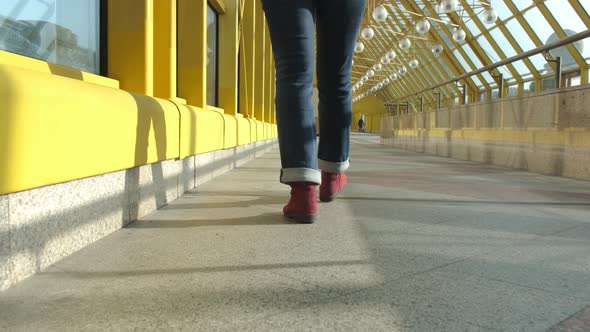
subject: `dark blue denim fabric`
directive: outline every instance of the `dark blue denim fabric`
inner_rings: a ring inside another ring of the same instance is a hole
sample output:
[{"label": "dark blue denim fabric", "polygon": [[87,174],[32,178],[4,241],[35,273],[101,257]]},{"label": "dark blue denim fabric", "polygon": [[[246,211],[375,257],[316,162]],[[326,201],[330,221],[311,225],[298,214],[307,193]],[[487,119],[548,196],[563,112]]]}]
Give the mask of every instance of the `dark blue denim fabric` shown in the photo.
[{"label": "dark blue denim fabric", "polygon": [[[279,141],[283,171],[294,168],[318,169],[318,157],[325,163],[343,163],[348,161],[352,107],[351,102],[351,87],[350,80],[353,51],[365,6],[365,0],[261,0],[268,23],[276,66],[276,105]],[[319,150],[316,153],[316,141],[315,118],[312,104],[314,69],[317,62],[317,81],[319,93],[319,106],[320,137]],[[317,61],[316,63],[314,45],[317,29]]]}]

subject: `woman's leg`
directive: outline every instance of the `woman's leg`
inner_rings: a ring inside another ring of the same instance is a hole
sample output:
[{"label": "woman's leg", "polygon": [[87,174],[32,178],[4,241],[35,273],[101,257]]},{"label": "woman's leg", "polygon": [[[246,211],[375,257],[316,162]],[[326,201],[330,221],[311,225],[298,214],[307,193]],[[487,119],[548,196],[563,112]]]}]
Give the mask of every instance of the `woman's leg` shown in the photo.
[{"label": "woman's leg", "polygon": [[348,167],[349,140],[352,110],[351,86],[350,81],[353,52],[365,7],[365,0],[318,0],[316,16],[318,40],[318,56],[317,65],[319,100],[319,120],[320,124],[319,165],[322,170],[333,173],[345,171]]},{"label": "woman's leg", "polygon": [[276,105],[278,133],[282,166],[281,175],[281,183],[305,182],[320,184],[321,178],[317,163],[315,120],[312,102],[314,71],[314,41],[315,29],[314,20],[316,0],[263,0],[263,5],[269,28],[276,67]]},{"label": "woman's leg", "polygon": [[352,103],[350,79],[354,46],[357,37],[365,7],[365,0],[318,0],[316,14],[318,45],[317,73],[318,77],[320,137],[319,148],[319,166],[322,171],[322,184],[320,188],[320,200],[325,201],[331,201],[342,188],[346,185],[347,181],[344,171],[349,167],[349,145],[352,116]]}]

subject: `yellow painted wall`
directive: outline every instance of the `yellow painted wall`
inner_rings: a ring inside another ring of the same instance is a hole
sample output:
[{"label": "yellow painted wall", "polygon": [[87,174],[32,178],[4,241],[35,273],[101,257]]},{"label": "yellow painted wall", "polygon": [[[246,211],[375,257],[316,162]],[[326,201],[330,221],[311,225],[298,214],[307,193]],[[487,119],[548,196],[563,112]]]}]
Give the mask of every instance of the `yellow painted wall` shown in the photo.
[{"label": "yellow painted wall", "polygon": [[[225,14],[220,15],[220,32],[224,31],[235,42],[222,42],[220,48],[228,51],[220,55],[220,63],[229,64],[230,69],[220,70],[220,104],[224,109],[203,105],[205,71],[203,31],[189,32],[191,16],[184,13],[175,14],[176,1],[180,7],[197,10],[195,22],[202,26],[205,6],[195,6],[189,0],[161,1],[141,0],[119,1],[109,0],[109,31],[108,78],[2,51],[0,51],[0,195],[81,178],[88,177],[169,159],[175,159],[277,137],[276,125],[271,123],[274,118],[274,107],[267,105],[263,110],[249,109],[247,116],[237,113],[238,101],[241,94],[237,80],[237,47],[242,37],[237,20],[242,19],[239,0],[225,0]],[[274,89],[270,84],[254,85],[253,68],[249,68],[250,97],[255,93],[257,88],[271,89],[260,95],[274,99]],[[181,95],[177,95],[175,66],[177,54],[181,54],[178,73]],[[177,15],[179,21],[178,46],[175,42]],[[259,120],[249,119],[257,112],[266,116]],[[188,39],[194,36],[201,39],[194,44]],[[187,55],[197,54],[196,59],[189,60]],[[248,58],[246,63],[254,63],[254,58]],[[256,22],[253,17],[243,21]],[[247,31],[256,31],[254,25]]]},{"label": "yellow painted wall", "polygon": [[358,121],[360,118],[361,114],[365,114],[365,128],[366,132],[374,132],[379,130],[379,122],[380,116],[386,111],[385,107],[381,101],[377,97],[373,96],[368,96],[353,104],[352,130],[358,131]]},{"label": "yellow painted wall", "polygon": [[49,74],[0,65],[0,166],[0,194],[28,189],[46,185],[95,175],[177,157],[179,150],[179,115],[177,109],[170,101],[159,99]]}]

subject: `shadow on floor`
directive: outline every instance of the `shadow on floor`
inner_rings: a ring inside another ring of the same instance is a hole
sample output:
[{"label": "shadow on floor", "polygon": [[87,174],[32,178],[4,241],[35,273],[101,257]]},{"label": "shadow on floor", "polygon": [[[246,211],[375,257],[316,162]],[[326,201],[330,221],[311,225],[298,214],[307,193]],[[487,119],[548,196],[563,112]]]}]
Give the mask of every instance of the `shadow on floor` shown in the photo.
[{"label": "shadow on floor", "polygon": [[590,207],[590,203],[578,202],[550,202],[552,201],[540,202],[536,201],[528,202],[500,201],[472,200],[435,199],[422,199],[400,198],[388,198],[366,197],[352,197],[342,196],[337,199],[341,200],[362,201],[385,201],[398,202],[421,203],[459,204],[488,205],[527,205],[550,206],[575,206]]},{"label": "shadow on floor", "polygon": [[169,220],[154,220],[146,219],[138,221],[126,227],[130,229],[164,228],[191,228],[211,226],[242,226],[265,225],[299,225],[291,220],[285,217],[280,213],[268,213],[249,217],[241,217],[230,219],[206,219],[184,220],[173,219]]}]

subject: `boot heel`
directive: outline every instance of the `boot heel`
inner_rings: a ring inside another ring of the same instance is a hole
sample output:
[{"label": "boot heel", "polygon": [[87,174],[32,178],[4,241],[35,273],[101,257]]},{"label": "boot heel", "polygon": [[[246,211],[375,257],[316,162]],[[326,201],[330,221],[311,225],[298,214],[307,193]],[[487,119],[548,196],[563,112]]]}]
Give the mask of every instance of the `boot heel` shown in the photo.
[{"label": "boot heel", "polygon": [[325,202],[332,202],[334,200],[335,196],[320,196],[320,201]]},{"label": "boot heel", "polygon": [[298,223],[306,224],[310,224],[315,223],[316,219],[317,219],[317,215],[313,214],[315,215],[286,215],[286,217]]}]

